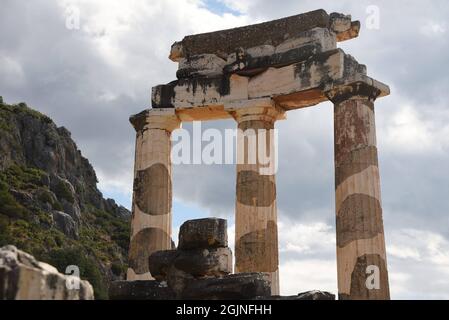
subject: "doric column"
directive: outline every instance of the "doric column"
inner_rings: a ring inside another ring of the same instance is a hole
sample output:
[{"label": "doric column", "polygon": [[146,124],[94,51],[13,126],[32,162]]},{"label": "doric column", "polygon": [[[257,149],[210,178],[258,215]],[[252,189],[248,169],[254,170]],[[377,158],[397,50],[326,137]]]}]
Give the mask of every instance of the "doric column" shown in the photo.
[{"label": "doric column", "polygon": [[354,84],[335,89],[328,93],[329,99],[334,102],[335,166],[336,212],[338,287],[340,299],[390,299],[381,201],[380,182],[376,141],[374,102],[380,93],[379,89],[370,84],[359,82]]},{"label": "doric column", "polygon": [[[276,169],[276,158],[274,132],[274,124],[277,119],[283,116],[283,111],[270,104],[253,107],[243,107],[236,110],[233,115],[238,123],[237,150],[236,214],[235,219],[235,258],[236,262],[235,273],[252,272],[265,272],[272,284],[272,295],[279,295],[278,240],[275,173]],[[265,156],[269,156],[271,167],[261,158]]]},{"label": "doric column", "polygon": [[180,126],[180,122],[173,109],[150,109],[131,117],[130,120],[136,131],[135,161],[131,231],[131,237],[129,253],[129,268],[127,274],[127,280],[152,280],[148,265],[148,258],[152,252],[171,248],[172,198],[171,136],[171,132]]}]

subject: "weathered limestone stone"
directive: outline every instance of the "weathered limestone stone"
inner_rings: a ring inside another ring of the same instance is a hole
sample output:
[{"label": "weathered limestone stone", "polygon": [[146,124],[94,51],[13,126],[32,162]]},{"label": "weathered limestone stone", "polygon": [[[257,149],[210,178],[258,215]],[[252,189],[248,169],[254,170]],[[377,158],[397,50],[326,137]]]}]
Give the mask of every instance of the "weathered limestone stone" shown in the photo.
[{"label": "weathered limestone stone", "polygon": [[[209,76],[217,76],[225,73],[235,73],[246,76],[252,76],[262,72],[270,67],[280,67],[306,60],[315,54],[336,49],[336,37],[334,33],[326,28],[315,28],[315,29],[304,31],[294,38],[290,38],[276,46],[268,45],[263,45],[246,49],[240,48],[236,48],[235,52],[228,55],[225,67],[221,63],[224,60],[213,55],[220,63],[219,67],[214,69],[214,73],[209,72]],[[179,78],[192,78],[198,76],[196,70],[203,69],[211,69],[210,59],[204,59],[202,54],[188,58],[190,59],[180,59],[179,69],[177,74]],[[197,66],[194,68],[188,68],[186,72],[182,72],[183,77],[179,77],[179,70],[185,70],[183,61],[191,61]]]},{"label": "weathered limestone stone", "polygon": [[226,60],[223,59],[213,54],[201,54],[188,58],[184,58],[180,59],[177,74],[176,74],[178,79],[186,78],[191,77],[208,77],[221,75],[226,64]]},{"label": "weathered limestone stone", "polygon": [[320,291],[314,290],[315,291],[310,291],[297,294],[299,295],[291,296],[272,296],[267,298],[265,297],[259,298],[256,300],[335,300],[335,295],[331,293],[327,292]]},{"label": "weathered limestone stone", "polygon": [[207,219],[188,220],[180,226],[178,250],[206,248],[212,248],[227,247],[228,243],[227,234],[227,220],[216,218],[205,218]]},{"label": "weathered limestone stone", "polygon": [[337,39],[339,42],[344,41],[352,39],[358,36],[360,29],[360,21],[351,21],[351,15],[345,15],[338,13],[330,13],[330,29],[336,33]]},{"label": "weathered limestone stone", "polygon": [[185,251],[180,251],[180,255],[174,260],[174,267],[190,274],[196,277],[207,276],[214,276],[219,277],[231,273],[233,268],[232,263],[232,251],[228,248],[217,248],[215,249],[200,249]]},{"label": "weathered limestone stone", "polygon": [[289,39],[295,38],[303,32],[315,28],[328,28],[337,34],[337,39],[342,40],[347,40],[351,36],[358,36],[357,22],[352,23],[350,16],[337,15],[333,14],[329,15],[325,10],[317,10],[309,12],[263,23],[246,26],[232,29],[187,36],[180,42],[174,43],[170,55],[170,59],[178,62],[180,58],[203,54],[214,54],[224,57],[234,52],[236,48],[240,48],[246,49],[268,44],[276,46]]},{"label": "weathered limestone stone", "polygon": [[254,299],[257,297],[266,297],[270,296],[270,285],[265,276],[259,273],[241,273],[227,276],[220,278],[209,278],[192,281],[184,290],[182,295],[184,299],[204,300],[223,300],[230,299],[234,300],[239,299]]},{"label": "weathered limestone stone", "polygon": [[13,246],[0,247],[0,300],[90,300],[94,299],[94,294],[92,286],[87,281],[79,280],[79,288],[70,289],[78,279],[74,277],[61,274],[53,267],[47,264],[38,261],[32,256],[19,250]]},{"label": "weathered limestone stone", "polygon": [[[377,153],[374,107],[374,101],[381,93],[381,89],[377,86],[362,82],[352,84],[333,89],[328,95],[335,105],[334,109],[336,205],[337,223],[337,258],[339,299],[390,299],[387,266],[381,201],[380,182]],[[366,281],[373,271],[372,266],[378,270],[380,288],[367,288]]]},{"label": "weathered limestone stone", "polygon": [[[235,104],[269,98],[279,106],[286,110],[290,110],[312,106],[329,99],[327,94],[335,88],[349,87],[355,83],[371,83],[380,89],[380,96],[389,95],[389,87],[366,76],[366,66],[359,64],[352,56],[345,54],[340,48],[320,53],[315,54],[305,60],[288,64],[287,66],[263,68],[262,72],[256,71],[260,69],[255,66],[256,73],[249,76],[243,76],[236,74],[205,78],[193,78],[178,80],[165,85],[156,86],[152,90],[152,104],[154,108],[175,108],[181,119],[186,121],[212,119],[223,119],[231,117],[224,110]],[[242,62],[243,72],[246,66]]]},{"label": "weathered limestone stone", "polygon": [[172,245],[171,234],[172,210],[172,178],[171,155],[171,132],[180,126],[180,122],[173,109],[160,109],[156,110],[151,109],[129,118],[136,131],[135,173],[131,229],[131,237],[129,255],[129,268],[127,274],[127,280],[152,280],[148,265],[148,257],[155,251],[170,249]]},{"label": "weathered limestone stone", "polygon": [[180,250],[173,250],[159,251],[152,254],[149,259],[149,266],[152,276],[157,280],[161,281],[166,280],[171,266],[177,269],[187,273],[195,277],[212,276],[219,277],[228,274],[232,272],[232,251],[228,248],[217,248],[213,249],[202,249]]},{"label": "weathered limestone stone", "polygon": [[166,281],[170,267],[173,265],[174,261],[179,254],[179,250],[163,250],[157,251],[152,253],[149,258],[149,270],[151,273],[152,277],[158,281]]},{"label": "weathered limestone stone", "polygon": [[166,279],[167,284],[173,291],[178,298],[183,298],[183,293],[186,287],[191,283],[197,281],[194,276],[188,273],[176,268],[172,265],[171,265],[168,270],[167,275],[167,281]]},{"label": "weathered limestone stone", "polygon": [[111,283],[109,290],[109,296],[110,300],[174,300],[176,297],[174,292],[168,287],[166,283],[162,283],[154,280],[148,280],[144,281],[140,280],[141,281],[115,281]]},{"label": "weathered limestone stone", "polygon": [[[274,105],[267,104],[251,108],[243,107],[234,111],[234,116],[238,124],[239,131],[237,139],[237,156],[239,160],[237,166],[236,201],[235,260],[236,258],[235,273],[262,272],[267,274],[271,284],[271,295],[279,295],[279,270],[276,196],[275,165],[276,161],[273,131],[275,120],[283,118],[283,110],[279,109]],[[259,154],[259,146],[250,145],[250,141],[263,141],[264,138],[266,149],[263,154],[268,155],[272,169],[268,170],[267,164],[261,164],[255,155]]]},{"label": "weathered limestone stone", "polygon": [[53,211],[52,213],[52,217],[55,225],[58,230],[59,230],[69,237],[74,239],[78,239],[79,237],[79,229],[78,225],[73,218],[69,215],[63,212],[57,211]]}]

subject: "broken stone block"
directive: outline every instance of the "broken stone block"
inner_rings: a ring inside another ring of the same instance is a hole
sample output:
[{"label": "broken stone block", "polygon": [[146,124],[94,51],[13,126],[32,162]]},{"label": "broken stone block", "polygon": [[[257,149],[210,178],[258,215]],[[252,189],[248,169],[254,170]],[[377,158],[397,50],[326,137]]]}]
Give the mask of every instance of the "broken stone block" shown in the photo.
[{"label": "broken stone block", "polygon": [[335,300],[335,295],[331,293],[327,292],[320,291],[314,290],[315,291],[310,291],[297,294],[299,295],[291,296],[272,296],[267,298],[263,297],[256,299],[259,300]]},{"label": "broken stone block", "polygon": [[250,299],[254,299],[257,297],[270,297],[271,289],[270,283],[262,273],[241,273],[226,276],[222,278],[211,278],[199,279],[188,284],[182,294],[183,299],[205,300]]},{"label": "broken stone block", "polygon": [[219,75],[223,73],[223,68],[226,64],[226,61],[214,54],[203,54],[181,59],[180,58],[178,70],[176,74],[178,79],[186,78],[190,77],[207,76],[215,76]]},{"label": "broken stone block", "polygon": [[240,48],[234,53],[228,56],[227,64],[223,69],[225,73],[235,73],[245,76],[253,76],[261,72],[270,67],[280,67],[307,60],[310,57],[318,53],[336,49],[336,35],[327,28],[315,28],[315,29],[304,31],[296,37],[287,40],[275,47],[266,45],[247,49]]},{"label": "broken stone block", "polygon": [[228,248],[218,248],[214,249],[173,250],[159,251],[152,254],[149,258],[149,266],[151,274],[155,279],[161,281],[166,280],[170,269],[173,265],[174,269],[180,270],[195,277],[214,276],[218,277],[232,273],[232,251]]},{"label": "broken stone block", "polygon": [[[173,44],[170,55],[170,59],[177,61],[182,58],[195,55],[208,53],[217,55],[226,59],[228,55],[235,51],[236,47],[246,49],[263,45],[271,45],[276,46],[288,39],[295,38],[302,32],[316,28],[330,28],[330,24],[333,20],[327,12],[321,9],[293,16],[267,22],[236,28],[187,36],[181,41]],[[347,21],[342,19],[335,21],[334,26],[337,39],[342,39],[346,40],[349,36],[355,36],[359,34],[354,32],[349,33],[347,27]],[[357,24],[357,21],[351,22],[351,27]],[[344,36],[340,37],[343,32]]]},{"label": "broken stone block", "polygon": [[332,31],[336,33],[337,41],[345,41],[357,37],[359,33],[360,29],[360,21],[351,21],[351,15],[346,15],[339,13],[333,13],[329,14],[329,26]]},{"label": "broken stone block", "polygon": [[190,284],[196,281],[196,279],[191,275],[181,270],[177,269],[173,266],[170,266],[167,272],[167,277],[166,282],[169,288],[175,293],[176,297],[181,298],[183,298],[182,294],[186,287]]},{"label": "broken stone block", "polygon": [[315,291],[311,291],[300,293],[297,295],[298,299],[296,300],[335,300],[335,295],[331,293],[327,292],[320,291],[314,290]]},{"label": "broken stone block", "polygon": [[111,283],[109,290],[109,296],[110,300],[171,300],[175,299],[175,295],[173,291],[168,287],[166,283],[162,283],[154,280],[147,280],[143,281],[115,281]]},{"label": "broken stone block", "polygon": [[53,267],[47,264],[38,261],[32,256],[20,250],[13,246],[0,247],[0,300],[90,300],[94,299],[94,294],[92,286],[88,282],[72,276],[68,276],[60,273]]},{"label": "broken stone block", "polygon": [[175,250],[160,250],[162,251],[157,251],[151,254],[149,258],[149,270],[152,277],[159,281],[163,281],[167,279],[167,275],[170,268],[173,264],[174,259],[179,255],[179,251]]},{"label": "broken stone block", "polygon": [[174,267],[196,277],[209,276],[214,276],[218,277],[232,273],[232,251],[228,248],[218,248],[216,249],[202,249],[183,251],[179,251],[179,254],[174,261]]},{"label": "broken stone block", "polygon": [[228,243],[227,238],[227,220],[216,218],[207,218],[205,219],[190,220],[184,223],[181,227],[179,233],[179,240],[178,249],[181,250],[209,248],[227,247]]}]

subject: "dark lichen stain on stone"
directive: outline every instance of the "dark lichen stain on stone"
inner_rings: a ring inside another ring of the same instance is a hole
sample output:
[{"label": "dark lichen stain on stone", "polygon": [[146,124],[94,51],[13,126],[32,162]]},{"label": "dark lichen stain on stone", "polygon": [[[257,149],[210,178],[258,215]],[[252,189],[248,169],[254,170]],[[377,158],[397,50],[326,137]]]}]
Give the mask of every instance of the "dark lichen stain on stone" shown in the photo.
[{"label": "dark lichen stain on stone", "polygon": [[237,28],[189,36],[185,37],[182,41],[182,46],[184,50],[184,55],[188,57],[199,54],[212,53],[222,53],[225,55],[235,52],[236,48],[241,48],[246,49],[262,45],[270,44],[276,46],[288,39],[296,37],[303,32],[317,27],[326,28],[329,26],[329,16],[323,9],[285,18],[264,23]]},{"label": "dark lichen stain on stone", "polygon": [[377,147],[373,146],[367,146],[362,148],[356,149],[341,155],[336,155],[335,159],[338,159],[335,164],[335,186],[336,188],[348,178],[353,175],[361,172],[371,166],[378,166],[378,162]]},{"label": "dark lichen stain on stone", "polygon": [[268,207],[272,205],[276,198],[276,188],[275,184],[272,180],[272,176],[266,175],[261,175],[257,172],[248,170],[249,171],[242,171],[238,172],[237,179],[237,201],[243,204],[248,206],[263,207]]},{"label": "dark lichen stain on stone", "polygon": [[149,272],[149,265],[148,261],[150,255],[154,252],[160,249],[156,246],[161,243],[170,243],[170,238],[167,233],[162,230],[158,228],[145,228],[138,232],[131,240],[129,252],[129,267],[137,274],[143,274]]},{"label": "dark lichen stain on stone", "polygon": [[379,200],[370,196],[363,194],[352,194],[344,200],[337,215],[337,243],[338,247],[343,247],[353,241],[363,239],[370,239],[383,232],[382,209]]},{"label": "dark lichen stain on stone", "polygon": [[143,111],[130,117],[129,120],[135,129],[137,133],[139,133],[143,131],[145,126],[147,123],[147,119],[149,112],[149,110],[145,110]]},{"label": "dark lichen stain on stone", "polygon": [[334,109],[334,125],[335,147],[334,149],[336,166],[343,162],[343,160],[347,158],[349,154],[355,150],[371,146],[373,141],[372,136],[375,132],[373,130],[374,114],[372,110],[373,103],[369,101],[351,100],[347,100],[347,101],[337,104]]},{"label": "dark lichen stain on stone", "polygon": [[[388,280],[388,274],[385,260],[379,254],[367,254],[357,258],[357,260],[351,275],[351,279],[350,294],[339,294],[339,300],[345,300],[349,299],[354,300],[358,300],[377,299],[386,300],[390,299]],[[366,284],[367,278],[371,275],[367,271],[367,266],[377,266],[379,269],[380,280],[379,278],[380,289],[368,289]]]},{"label": "dark lichen stain on stone", "polygon": [[46,277],[46,281],[47,287],[53,290],[57,290],[58,276],[57,274],[50,274]]},{"label": "dark lichen stain on stone", "polygon": [[238,239],[235,246],[236,264],[236,268],[241,272],[275,272],[278,268],[278,257],[277,246],[278,240],[277,227],[274,221],[269,221],[266,229],[255,231],[244,235]]},{"label": "dark lichen stain on stone", "polygon": [[365,98],[370,102],[374,102],[381,93],[381,90],[367,84],[363,82],[357,82],[352,84],[344,86],[339,88],[338,91],[327,93],[327,97],[335,104],[339,104],[354,97],[358,97]]},{"label": "dark lichen stain on stone", "polygon": [[[152,89],[155,90],[155,94],[152,99],[152,107],[155,108],[174,108],[173,101],[176,95],[175,91],[175,87],[178,85],[178,81],[175,80],[165,85],[160,85]],[[158,96],[160,100],[155,100]]]},{"label": "dark lichen stain on stone", "polygon": [[143,213],[151,215],[165,215],[171,210],[172,188],[172,184],[170,175],[166,166],[162,164],[158,163],[146,169],[137,171],[136,177],[134,183],[135,202],[138,207]]},{"label": "dark lichen stain on stone", "polygon": [[226,73],[236,73],[243,76],[254,76],[264,71],[270,67],[280,68],[291,64],[306,60],[321,50],[321,46],[317,44],[309,44],[311,45],[306,45],[299,48],[295,48],[281,53],[276,53],[272,55],[257,57],[252,57],[246,54],[244,60],[239,60],[232,64],[225,66],[224,71]]}]

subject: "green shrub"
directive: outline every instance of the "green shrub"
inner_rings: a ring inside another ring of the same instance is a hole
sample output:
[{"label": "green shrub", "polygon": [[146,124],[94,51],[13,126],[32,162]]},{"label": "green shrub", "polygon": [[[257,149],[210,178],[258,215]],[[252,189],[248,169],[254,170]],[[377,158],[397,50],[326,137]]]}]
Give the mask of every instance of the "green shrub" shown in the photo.
[{"label": "green shrub", "polygon": [[8,186],[2,181],[0,181],[0,213],[9,217],[19,219],[28,218],[28,213],[26,209],[16,201],[16,200],[9,192]]},{"label": "green shrub", "polygon": [[56,267],[60,273],[64,273],[68,265],[76,265],[80,270],[80,277],[83,279],[88,280],[94,289],[96,299],[107,299],[108,297],[107,288],[105,284],[105,280],[102,275],[97,263],[88,255],[86,251],[79,247],[72,248],[60,249],[52,250],[49,254],[49,263]]},{"label": "green shrub", "polygon": [[52,208],[57,211],[63,211],[63,208],[60,202],[59,201],[55,201],[52,205]]},{"label": "green shrub", "polygon": [[73,203],[74,201],[75,200],[71,191],[67,185],[64,181],[59,181],[55,188],[54,192],[58,199],[64,199],[70,203]]},{"label": "green shrub", "polygon": [[40,189],[39,192],[38,200],[43,203],[48,203],[52,205],[53,203],[53,198],[50,192],[50,191],[44,189]]}]

